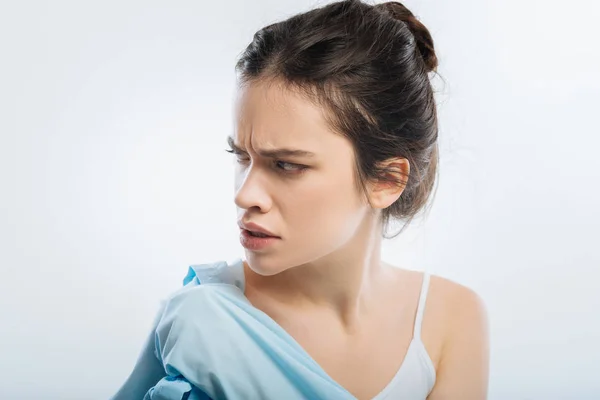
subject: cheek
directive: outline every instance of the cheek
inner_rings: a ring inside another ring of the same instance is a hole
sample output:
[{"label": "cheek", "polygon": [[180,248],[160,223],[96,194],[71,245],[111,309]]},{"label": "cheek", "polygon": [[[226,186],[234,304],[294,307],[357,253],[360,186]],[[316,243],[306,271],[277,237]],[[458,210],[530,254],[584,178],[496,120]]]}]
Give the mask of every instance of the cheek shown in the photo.
[{"label": "cheek", "polygon": [[337,177],[336,179],[328,178],[313,183],[303,188],[301,192],[291,190],[286,199],[286,213],[285,217],[288,227],[292,229],[294,234],[309,235],[314,238],[321,238],[325,235],[331,235],[340,230],[349,228],[348,224],[352,225],[359,206],[352,181],[346,177]]}]

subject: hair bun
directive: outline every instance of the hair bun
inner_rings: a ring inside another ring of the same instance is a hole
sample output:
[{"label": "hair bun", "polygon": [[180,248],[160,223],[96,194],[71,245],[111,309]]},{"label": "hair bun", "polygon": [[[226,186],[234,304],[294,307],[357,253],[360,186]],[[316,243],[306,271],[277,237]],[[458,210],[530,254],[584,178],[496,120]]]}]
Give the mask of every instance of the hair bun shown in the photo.
[{"label": "hair bun", "polygon": [[413,13],[400,2],[392,1],[379,4],[374,7],[378,9],[384,10],[392,17],[397,20],[403,21],[407,26],[414,36],[417,43],[418,49],[425,63],[428,72],[435,71],[438,65],[438,60],[434,50],[434,46],[432,38],[427,28],[415,17]]}]

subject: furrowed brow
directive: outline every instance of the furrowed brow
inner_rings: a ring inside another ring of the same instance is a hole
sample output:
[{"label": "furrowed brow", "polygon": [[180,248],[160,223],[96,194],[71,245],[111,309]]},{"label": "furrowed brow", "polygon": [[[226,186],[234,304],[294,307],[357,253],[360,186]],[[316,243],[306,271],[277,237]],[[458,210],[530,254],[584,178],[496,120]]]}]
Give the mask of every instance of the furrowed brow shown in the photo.
[{"label": "furrowed brow", "polygon": [[[314,157],[315,153],[309,151],[298,149],[281,148],[277,149],[260,149],[256,151],[260,156],[267,158],[299,157]],[[233,138],[230,135],[227,139],[229,146],[238,154],[247,152],[236,145]]]}]

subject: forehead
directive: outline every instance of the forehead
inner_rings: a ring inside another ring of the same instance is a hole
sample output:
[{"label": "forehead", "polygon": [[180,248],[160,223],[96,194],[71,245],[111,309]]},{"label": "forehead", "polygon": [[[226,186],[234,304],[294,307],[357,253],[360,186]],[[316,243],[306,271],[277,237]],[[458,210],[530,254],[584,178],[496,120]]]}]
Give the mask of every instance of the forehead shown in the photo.
[{"label": "forehead", "polygon": [[336,144],[340,137],[331,130],[321,107],[313,103],[297,92],[277,83],[256,82],[238,89],[235,112],[235,131],[233,136],[238,144],[247,145],[249,140],[252,146],[264,147],[269,146],[279,146],[292,144],[314,152],[318,152],[319,147]]}]

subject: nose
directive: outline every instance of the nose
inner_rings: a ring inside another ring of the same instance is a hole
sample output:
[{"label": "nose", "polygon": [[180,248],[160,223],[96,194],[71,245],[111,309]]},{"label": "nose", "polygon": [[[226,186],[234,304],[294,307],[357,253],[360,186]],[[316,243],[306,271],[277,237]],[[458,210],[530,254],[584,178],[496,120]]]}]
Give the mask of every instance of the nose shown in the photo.
[{"label": "nose", "polygon": [[257,208],[260,212],[265,213],[271,208],[272,200],[268,192],[266,179],[259,169],[253,165],[244,171],[236,171],[235,184],[235,192],[234,201],[237,207],[247,210],[253,208]]}]

